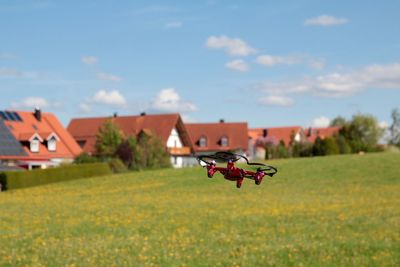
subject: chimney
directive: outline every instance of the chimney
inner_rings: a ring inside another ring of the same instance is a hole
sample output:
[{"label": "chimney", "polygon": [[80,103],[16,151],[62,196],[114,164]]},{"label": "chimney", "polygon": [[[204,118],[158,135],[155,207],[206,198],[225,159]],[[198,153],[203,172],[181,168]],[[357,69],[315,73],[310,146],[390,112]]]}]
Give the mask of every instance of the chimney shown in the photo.
[{"label": "chimney", "polygon": [[142,112],[141,111],[140,116],[145,116],[146,114],[146,112]]},{"label": "chimney", "polygon": [[263,136],[264,138],[268,136],[268,129],[263,129]]},{"label": "chimney", "polygon": [[220,119],[219,121],[220,123],[224,123],[226,121],[224,119]]},{"label": "chimney", "polygon": [[309,127],[308,131],[307,136],[311,136],[312,134],[312,127]]},{"label": "chimney", "polygon": [[113,115],[114,118],[118,117],[118,113],[116,111]]},{"label": "chimney", "polygon": [[38,107],[36,107],[34,113],[35,118],[40,122],[42,118],[42,113],[40,108]]}]

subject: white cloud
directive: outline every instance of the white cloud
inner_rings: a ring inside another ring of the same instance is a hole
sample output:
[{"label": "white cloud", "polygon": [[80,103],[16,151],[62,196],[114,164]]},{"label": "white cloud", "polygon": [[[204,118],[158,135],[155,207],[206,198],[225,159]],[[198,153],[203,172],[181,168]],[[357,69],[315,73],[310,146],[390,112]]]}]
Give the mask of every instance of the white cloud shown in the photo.
[{"label": "white cloud", "polygon": [[311,125],[313,126],[311,127],[321,128],[328,127],[330,124],[330,119],[324,116],[320,116],[322,117],[318,117],[314,119],[313,120]]},{"label": "white cloud", "polygon": [[323,70],[325,67],[326,62],[325,59],[321,58],[310,58],[308,61],[308,65],[312,68],[316,70]]},{"label": "white cloud", "polygon": [[255,49],[250,46],[244,41],[238,38],[230,38],[224,35],[220,35],[222,36],[211,36],[207,39],[206,43],[206,47],[212,49],[222,49],[227,53],[230,55],[237,56],[245,56],[256,53],[256,49]]},{"label": "white cloud", "polygon": [[311,25],[328,26],[344,24],[348,22],[349,21],[345,18],[340,18],[332,16],[326,15],[322,15],[320,16],[314,17],[306,20],[304,23],[306,25]]},{"label": "white cloud", "polygon": [[342,73],[338,72],[312,77],[308,77],[298,81],[275,83],[265,83],[260,85],[259,89],[264,92],[270,94],[310,93],[322,96],[331,97],[339,97],[353,95],[357,92],[371,88],[387,89],[400,89],[400,63],[393,63],[395,64],[383,65],[373,65],[367,66],[361,69]]},{"label": "white cloud", "polygon": [[260,99],[258,102],[263,105],[267,105],[282,106],[290,106],[294,104],[294,100],[288,97],[284,96],[274,95],[270,95],[272,96],[267,96]]},{"label": "white cloud", "polygon": [[37,108],[35,107],[43,108],[48,107],[50,106],[48,101],[45,99],[41,97],[28,97],[19,102],[14,102],[10,105],[14,108]]},{"label": "white cloud", "polygon": [[98,63],[98,59],[96,57],[92,56],[82,56],[82,58],[81,59],[84,64],[89,65],[93,65],[97,63]]},{"label": "white cloud", "polygon": [[236,59],[238,60],[234,60],[227,63],[226,64],[225,66],[230,69],[233,70],[241,72],[245,72],[249,70],[249,66],[245,63],[246,62],[240,59]]},{"label": "white cloud", "polygon": [[81,103],[79,106],[80,112],[85,113],[86,113],[86,114],[91,112],[92,110],[91,106],[89,104],[85,103]]},{"label": "white cloud", "polygon": [[163,26],[167,29],[181,28],[183,25],[183,23],[179,21],[172,21],[167,23]]},{"label": "white cloud", "polygon": [[379,127],[383,129],[387,129],[389,126],[389,124],[385,121],[380,121],[379,123]]},{"label": "white cloud", "polygon": [[181,97],[180,96],[176,91],[174,88],[166,88],[161,90],[153,101],[152,104],[153,109],[164,111],[175,112],[190,112],[195,111],[198,109],[197,108],[193,103],[189,102],[182,101]]},{"label": "white cloud", "polygon": [[112,90],[108,91],[104,90],[100,90],[92,97],[92,101],[96,103],[110,105],[120,106],[124,106],[126,105],[126,101],[122,94],[117,90]]},{"label": "white cloud", "polygon": [[4,67],[0,68],[0,77],[11,78],[20,78],[24,77],[24,73],[16,69],[12,68],[9,68]]},{"label": "white cloud", "polygon": [[271,66],[283,64],[284,65],[290,65],[297,64],[301,62],[301,60],[299,57],[291,56],[285,56],[287,57],[279,56],[266,55],[262,55],[257,57],[256,62],[258,62],[260,64],[267,66]]},{"label": "white cloud", "polygon": [[115,75],[102,72],[98,72],[97,75],[97,77],[99,80],[108,81],[118,82],[122,80],[121,78]]}]

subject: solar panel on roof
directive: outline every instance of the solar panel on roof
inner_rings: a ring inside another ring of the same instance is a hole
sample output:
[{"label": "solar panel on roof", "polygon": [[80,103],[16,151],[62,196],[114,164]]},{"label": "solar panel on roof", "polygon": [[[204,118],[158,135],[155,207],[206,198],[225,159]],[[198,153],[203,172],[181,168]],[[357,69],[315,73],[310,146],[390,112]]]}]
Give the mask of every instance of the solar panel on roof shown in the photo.
[{"label": "solar panel on roof", "polygon": [[13,114],[12,112],[6,111],[6,114],[9,118],[9,120],[14,121],[16,121],[16,119]]},{"label": "solar panel on roof", "polygon": [[2,111],[0,111],[0,118],[4,120],[7,120],[5,113]]},{"label": "solar panel on roof", "polygon": [[18,121],[22,122],[22,118],[20,116],[17,112],[13,112],[13,114],[17,120]]}]

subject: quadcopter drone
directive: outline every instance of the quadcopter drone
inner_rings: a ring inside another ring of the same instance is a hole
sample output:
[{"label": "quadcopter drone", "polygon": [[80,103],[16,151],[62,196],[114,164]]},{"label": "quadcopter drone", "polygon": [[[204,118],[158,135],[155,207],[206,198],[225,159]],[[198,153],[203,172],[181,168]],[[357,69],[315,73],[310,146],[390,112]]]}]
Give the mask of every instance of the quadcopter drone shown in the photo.
[{"label": "quadcopter drone", "polygon": [[[266,175],[271,177],[277,173],[277,168],[265,164],[259,163],[254,163],[250,162],[245,156],[239,154],[235,154],[230,152],[218,152],[211,155],[206,155],[198,156],[197,159],[200,165],[207,168],[207,173],[209,178],[212,178],[215,173],[219,172],[223,175],[226,180],[236,181],[236,187],[240,188],[243,182],[244,178],[254,180],[256,185],[260,185],[265,175]],[[241,159],[243,159],[248,165],[255,166],[259,166],[256,171],[251,171],[242,169],[234,166],[234,163]],[[216,162],[227,162],[227,167],[218,167]]]}]

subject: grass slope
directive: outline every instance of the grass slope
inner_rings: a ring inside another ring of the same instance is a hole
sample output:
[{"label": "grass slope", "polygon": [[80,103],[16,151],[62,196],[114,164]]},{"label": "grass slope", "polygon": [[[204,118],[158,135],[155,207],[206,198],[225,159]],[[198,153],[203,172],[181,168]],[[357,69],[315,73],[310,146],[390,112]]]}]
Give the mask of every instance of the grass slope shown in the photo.
[{"label": "grass slope", "polygon": [[82,266],[153,266],[185,265],[194,266],[283,266],[316,266],[400,266],[400,154],[383,153],[360,156],[356,155],[284,160],[269,162],[280,168],[276,178],[264,181],[260,187],[247,180],[241,189],[235,189],[235,183],[226,181],[221,178],[207,179],[204,169],[198,168],[176,170],[170,169],[126,174],[68,182],[0,193],[0,266],[38,265],[57,266],[73,265]]}]

